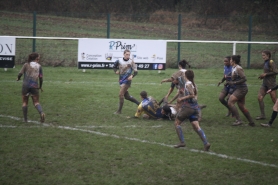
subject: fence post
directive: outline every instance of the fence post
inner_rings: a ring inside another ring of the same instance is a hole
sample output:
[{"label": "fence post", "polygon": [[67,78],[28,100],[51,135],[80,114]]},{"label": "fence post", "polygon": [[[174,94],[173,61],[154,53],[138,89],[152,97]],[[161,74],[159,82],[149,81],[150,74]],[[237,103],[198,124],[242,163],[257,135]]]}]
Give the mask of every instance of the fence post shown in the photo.
[{"label": "fence post", "polygon": [[110,13],[108,13],[107,16],[107,38],[110,38]]},{"label": "fence post", "polygon": [[[248,41],[249,41],[253,40],[251,39],[252,33],[252,17],[250,14],[249,19],[249,30],[248,37]],[[250,66],[250,56],[251,48],[251,44],[248,44],[248,50],[247,63],[247,67],[249,70]]]},{"label": "fence post", "polygon": [[[33,37],[36,37],[36,13],[34,10],[33,15]],[[37,51],[36,50],[36,39],[33,39],[33,52]]]},{"label": "fence post", "polygon": [[[181,40],[181,14],[179,14],[178,19],[178,40]],[[180,44],[182,43],[178,42],[178,58],[177,65],[179,63],[180,59]]]}]

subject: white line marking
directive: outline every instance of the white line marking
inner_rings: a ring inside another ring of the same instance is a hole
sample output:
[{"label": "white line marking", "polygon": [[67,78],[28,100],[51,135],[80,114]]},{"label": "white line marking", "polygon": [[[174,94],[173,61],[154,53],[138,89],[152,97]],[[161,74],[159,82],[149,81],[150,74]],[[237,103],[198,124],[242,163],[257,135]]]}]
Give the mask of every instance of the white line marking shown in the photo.
[{"label": "white line marking", "polygon": [[[95,84],[97,86],[107,86],[107,84],[112,85],[119,85],[119,83],[117,82],[106,82],[100,81],[102,82],[92,81],[76,81],[72,80],[74,81],[43,81],[46,83],[57,83],[74,84]],[[163,85],[159,82],[146,82],[142,83],[138,82],[132,82],[132,84],[145,85],[145,84],[150,85]],[[219,84],[207,84],[197,83],[198,86],[216,86]],[[0,80],[0,82],[3,82],[10,83],[12,82],[17,83],[19,82],[8,80]],[[247,86],[262,86],[259,84],[247,84]],[[224,86],[219,86],[219,88],[223,87]],[[165,83],[169,85],[171,84],[169,83]]]},{"label": "white line marking", "polygon": [[[150,126],[143,126],[133,125],[129,125],[127,126],[123,126],[121,127],[128,128],[135,128],[146,127],[157,128],[162,127],[162,125]],[[83,128],[114,128],[119,126],[76,126],[74,127]]]},{"label": "white line marking", "polygon": [[[54,126],[61,129],[77,131],[79,131],[94,134],[102,136],[104,136],[116,138],[123,138],[127,140],[136,141],[143,143],[153,144],[168,147],[173,148],[173,145],[168,145],[163,143],[159,143],[145,140],[143,140],[136,138],[122,137],[117,135],[104,133],[90,130],[80,129],[67,126]],[[207,154],[227,159],[236,160],[244,162],[256,164],[264,166],[268,166],[278,168],[278,165],[272,164],[270,164],[262,162],[246,159],[236,157],[232,157],[224,154],[218,154],[214,152],[207,152],[200,150],[185,148],[184,149],[189,151],[191,152]],[[16,120],[21,120],[21,119],[16,117],[10,116],[0,115],[0,117],[5,117],[10,118]],[[4,128],[2,127],[9,128],[16,128],[20,126],[12,126],[0,125],[0,128]],[[30,121],[32,123],[39,124],[43,125],[42,124],[36,121]],[[43,126],[53,126],[50,124],[44,123]]]}]

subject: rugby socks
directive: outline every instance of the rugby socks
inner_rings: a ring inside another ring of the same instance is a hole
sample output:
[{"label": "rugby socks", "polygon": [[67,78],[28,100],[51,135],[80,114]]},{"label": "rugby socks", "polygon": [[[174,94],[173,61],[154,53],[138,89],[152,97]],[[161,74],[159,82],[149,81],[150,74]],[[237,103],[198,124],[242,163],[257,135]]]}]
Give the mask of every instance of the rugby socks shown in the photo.
[{"label": "rugby socks", "polygon": [[250,115],[249,111],[246,109],[243,111],[244,116],[246,117],[249,122],[250,123],[254,123],[254,122],[251,116]]},{"label": "rugby socks", "polygon": [[219,98],[219,100],[226,108],[227,106],[228,111],[229,109],[228,102],[223,98],[224,99]]},{"label": "rugby socks", "polygon": [[273,110],[271,118],[268,124],[271,125],[272,125],[273,121],[276,119],[277,113],[278,112],[274,111]]},{"label": "rugby socks", "polygon": [[234,115],[236,119],[236,120],[240,121],[240,117],[237,109],[235,105],[231,106],[229,106],[229,107],[231,111],[233,116]]},{"label": "rugby socks", "polygon": [[124,95],[125,99],[126,99],[138,105],[141,103],[137,101],[134,97],[130,96],[128,90]]},{"label": "rugby socks", "polygon": [[205,146],[208,142],[205,134],[203,130],[200,128],[201,129],[197,131],[197,133],[200,137],[203,142],[203,143]]},{"label": "rugby socks", "polygon": [[41,114],[43,112],[42,109],[41,105],[39,104],[38,104],[35,106],[39,113]]},{"label": "rugby socks", "polygon": [[259,105],[261,113],[261,117],[263,117],[264,119],[265,115],[264,106],[264,102],[263,101],[259,101]]},{"label": "rugby socks", "polygon": [[176,126],[176,131],[178,136],[181,143],[184,143],[184,138],[181,126],[179,125]]},{"label": "rugby socks", "polygon": [[28,107],[26,106],[22,106],[22,109],[24,118],[24,122],[27,122],[27,117]]},{"label": "rugby socks", "polygon": [[122,108],[124,103],[124,98],[119,98],[119,107],[117,112],[121,113]]},{"label": "rugby socks", "polygon": [[134,97],[130,96],[130,98],[128,100],[138,105],[141,103],[137,101]]}]

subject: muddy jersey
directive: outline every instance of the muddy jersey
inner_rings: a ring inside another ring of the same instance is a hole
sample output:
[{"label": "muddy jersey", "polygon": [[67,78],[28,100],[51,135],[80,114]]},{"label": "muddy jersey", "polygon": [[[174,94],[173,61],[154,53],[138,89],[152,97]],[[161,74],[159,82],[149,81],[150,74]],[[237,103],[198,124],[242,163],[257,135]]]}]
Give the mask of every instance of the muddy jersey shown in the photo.
[{"label": "muddy jersey", "polygon": [[267,74],[263,79],[263,81],[262,85],[268,87],[270,89],[276,86],[276,76],[278,72],[275,64],[273,60],[266,60],[264,63],[264,65],[263,72]]},{"label": "muddy jersey", "polygon": [[[183,107],[189,107],[194,109],[198,109],[199,107],[197,101],[197,99],[195,98],[191,98],[183,100],[182,108]],[[191,81],[186,81],[185,87],[184,90],[184,96],[192,95],[188,88],[189,87],[190,87],[194,90],[195,87],[194,86]]]},{"label": "muddy jersey", "polygon": [[[245,77],[244,71],[242,67],[238,65],[236,65],[236,66],[232,68],[232,81],[235,82],[236,82],[240,80]],[[247,86],[246,82],[242,83],[233,85],[236,87],[234,88],[241,87],[247,87]]]},{"label": "muddy jersey", "polygon": [[139,117],[144,113],[152,117],[153,118],[163,118],[164,116],[161,112],[162,109],[158,104],[152,97],[150,97],[143,99],[143,100],[139,105],[136,112],[135,117]]},{"label": "muddy jersey", "polygon": [[39,88],[38,82],[38,78],[42,78],[43,77],[43,73],[42,70],[41,65],[36,62],[31,62],[29,63],[25,63],[19,73],[23,74],[24,76],[23,83],[23,87],[30,88]]},{"label": "muddy jersey", "polygon": [[128,77],[135,71],[137,71],[137,66],[133,60],[132,59],[126,60],[123,58],[120,59],[114,62],[114,64],[113,68],[119,69],[119,83],[120,85],[125,84],[131,84],[131,81],[128,80]]}]

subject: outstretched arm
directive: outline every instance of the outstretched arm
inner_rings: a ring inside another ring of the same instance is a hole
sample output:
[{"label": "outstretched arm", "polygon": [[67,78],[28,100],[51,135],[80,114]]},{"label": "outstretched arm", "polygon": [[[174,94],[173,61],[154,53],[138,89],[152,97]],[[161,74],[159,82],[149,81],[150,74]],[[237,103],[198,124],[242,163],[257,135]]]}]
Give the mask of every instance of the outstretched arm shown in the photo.
[{"label": "outstretched arm", "polygon": [[170,104],[174,101],[176,100],[179,95],[179,92],[177,92],[177,94],[173,97],[171,101],[169,101],[169,105]]},{"label": "outstretched arm", "polygon": [[220,82],[219,81],[218,86],[226,80],[225,75]]},{"label": "outstretched arm", "polygon": [[161,85],[163,82],[172,82],[172,79],[170,78],[168,79],[164,79],[161,81]]}]

